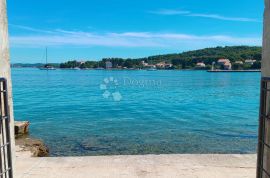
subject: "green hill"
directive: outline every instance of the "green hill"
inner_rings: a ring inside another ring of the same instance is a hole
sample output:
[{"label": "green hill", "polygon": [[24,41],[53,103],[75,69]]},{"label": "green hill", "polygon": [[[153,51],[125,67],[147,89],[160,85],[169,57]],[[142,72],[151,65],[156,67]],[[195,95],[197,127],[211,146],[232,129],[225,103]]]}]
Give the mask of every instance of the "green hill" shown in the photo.
[{"label": "green hill", "polygon": [[261,47],[237,46],[234,46],[230,47],[225,47],[207,48],[199,50],[190,51],[177,54],[160,55],[156,56],[152,56],[147,58],[142,58],[148,62],[150,62],[154,63],[158,61],[166,61],[171,62],[175,64],[182,63],[184,62],[188,64],[191,64],[199,62],[203,62],[206,64],[211,65],[213,61],[214,62],[221,58],[223,58],[230,59],[232,63],[233,62],[241,60],[243,61],[247,59],[251,59],[259,61],[261,61],[261,57],[262,49]]},{"label": "green hill", "polygon": [[134,68],[143,68],[141,62],[144,61],[150,64],[156,64],[160,62],[172,63],[173,65],[172,69],[187,69],[194,68],[197,62],[204,62],[207,66],[208,69],[214,61],[215,63],[219,58],[224,58],[228,59],[233,63],[236,61],[243,61],[249,59],[256,60],[257,62],[255,66],[243,66],[244,69],[253,68],[259,68],[261,59],[262,48],[254,46],[255,47],[245,46],[227,46],[225,47],[206,48],[204,49],[184,52],[176,54],[157,55],[143,58],[133,59],[111,58],[105,58],[100,61],[88,61],[83,64],[81,64],[75,61],[71,61],[64,63],[60,64],[60,68],[68,68],[75,67],[88,68],[105,67],[105,62],[108,61],[112,62],[113,68],[119,67]]}]

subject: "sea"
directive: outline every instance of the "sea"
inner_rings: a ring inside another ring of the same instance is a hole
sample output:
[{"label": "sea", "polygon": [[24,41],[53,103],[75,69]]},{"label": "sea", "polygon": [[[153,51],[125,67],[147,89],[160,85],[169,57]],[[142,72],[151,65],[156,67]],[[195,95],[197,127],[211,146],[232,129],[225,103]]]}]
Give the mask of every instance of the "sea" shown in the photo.
[{"label": "sea", "polygon": [[19,121],[30,121],[30,137],[41,139],[49,147],[51,156],[81,156],[104,155],[133,155],[156,154],[202,154],[213,153],[236,154],[255,153],[257,144],[260,78],[260,73],[210,73],[203,71],[160,70],[156,71],[136,70],[61,70],[47,71],[34,68],[13,68],[12,72],[15,119]]}]

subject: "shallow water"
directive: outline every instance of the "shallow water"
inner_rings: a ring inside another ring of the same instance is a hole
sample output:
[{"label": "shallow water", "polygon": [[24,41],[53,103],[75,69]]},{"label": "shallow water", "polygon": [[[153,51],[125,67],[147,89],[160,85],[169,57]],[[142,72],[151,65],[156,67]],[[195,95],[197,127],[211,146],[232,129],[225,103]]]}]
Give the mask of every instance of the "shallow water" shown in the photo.
[{"label": "shallow water", "polygon": [[150,154],[173,153],[255,153],[257,141],[260,73],[208,73],[204,71],[107,71],[89,70],[85,71],[67,70],[45,71],[34,69],[12,69],[15,114],[16,120],[29,120],[31,124],[31,136],[43,139],[50,149],[52,156],[100,155],[123,154]]}]

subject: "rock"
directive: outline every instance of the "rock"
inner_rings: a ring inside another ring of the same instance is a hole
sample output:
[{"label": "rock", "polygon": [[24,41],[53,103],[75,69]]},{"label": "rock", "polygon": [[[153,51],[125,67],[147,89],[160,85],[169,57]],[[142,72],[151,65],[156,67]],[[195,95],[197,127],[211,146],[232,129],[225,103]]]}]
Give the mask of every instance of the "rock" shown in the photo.
[{"label": "rock", "polygon": [[29,125],[30,125],[29,121],[15,121],[15,135],[16,137],[19,136],[23,135],[28,134],[29,130]]},{"label": "rock", "polygon": [[19,147],[26,151],[31,151],[33,157],[44,157],[49,156],[49,150],[47,146],[40,140],[31,138],[27,135],[29,132],[29,127],[30,123],[27,121],[15,121],[15,131],[16,141],[16,145],[17,145],[21,146]]},{"label": "rock", "polygon": [[16,139],[16,145],[18,145],[25,150],[28,151],[28,150],[31,151],[33,157],[45,157],[49,156],[49,148],[40,140],[29,138],[18,138],[20,139]]},{"label": "rock", "polygon": [[45,157],[49,156],[49,150],[47,146],[42,143],[41,144],[37,144],[33,145],[32,150],[31,150],[33,154],[34,157]]}]

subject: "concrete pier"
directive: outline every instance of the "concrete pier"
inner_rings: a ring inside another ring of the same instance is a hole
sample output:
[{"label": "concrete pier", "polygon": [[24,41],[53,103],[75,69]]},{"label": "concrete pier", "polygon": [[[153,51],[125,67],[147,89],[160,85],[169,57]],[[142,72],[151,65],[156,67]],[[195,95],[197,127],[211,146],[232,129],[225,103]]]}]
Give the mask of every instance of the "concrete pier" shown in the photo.
[{"label": "concrete pier", "polygon": [[66,157],[52,158],[48,157],[44,158],[30,158],[28,153],[24,152],[18,152],[16,166],[17,174],[16,178],[252,178],[256,177],[256,155],[174,155],[154,155],[122,156],[111,156],[89,157]]}]

